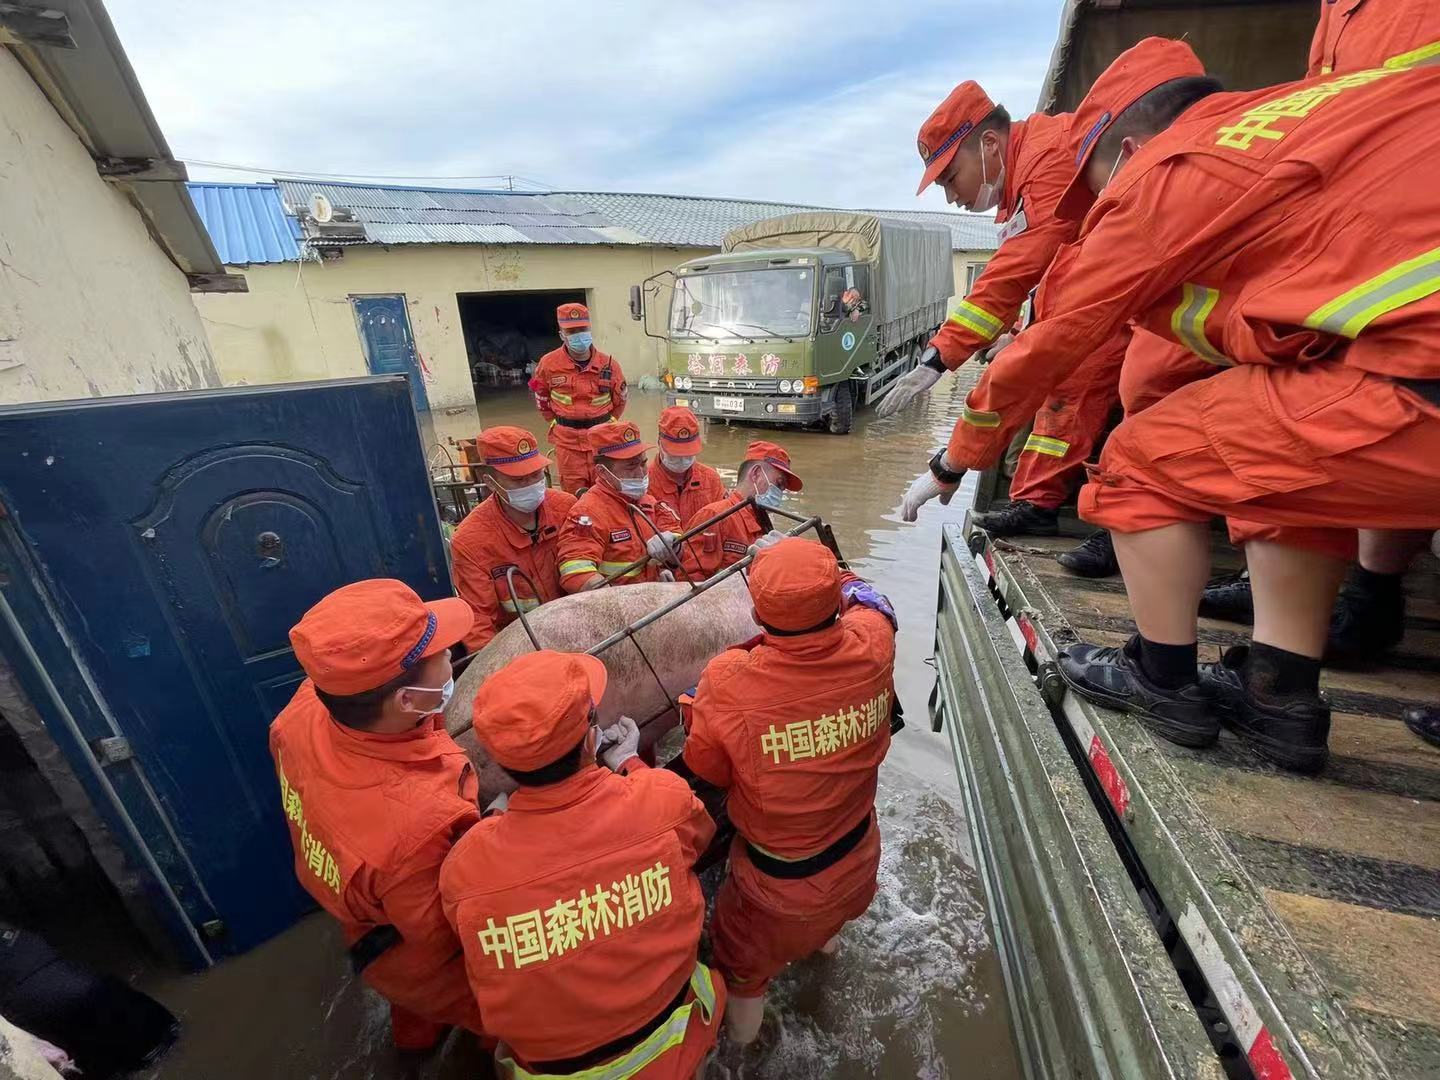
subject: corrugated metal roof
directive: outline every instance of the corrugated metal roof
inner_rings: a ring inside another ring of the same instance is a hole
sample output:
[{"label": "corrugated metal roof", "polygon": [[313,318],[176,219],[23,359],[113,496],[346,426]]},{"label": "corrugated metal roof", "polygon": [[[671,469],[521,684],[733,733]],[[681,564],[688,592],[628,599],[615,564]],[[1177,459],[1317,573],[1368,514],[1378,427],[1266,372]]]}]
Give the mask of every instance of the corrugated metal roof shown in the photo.
[{"label": "corrugated metal roof", "polygon": [[[324,194],[334,207],[351,209],[372,243],[392,245],[417,243],[645,245],[718,248],[724,234],[734,227],[781,214],[829,208],[758,201],[655,194],[583,192],[526,193],[377,186],[278,178],[277,185],[290,212],[307,206],[313,193]],[[953,250],[993,251],[998,245],[993,219],[959,212],[866,210],[887,217],[944,224],[951,229]],[[330,242],[314,236],[316,244]]]},{"label": "corrugated metal roof", "polygon": [[187,189],[224,264],[238,266],[299,260],[301,231],[298,221],[284,213],[278,186],[271,184],[249,184],[188,182]]}]

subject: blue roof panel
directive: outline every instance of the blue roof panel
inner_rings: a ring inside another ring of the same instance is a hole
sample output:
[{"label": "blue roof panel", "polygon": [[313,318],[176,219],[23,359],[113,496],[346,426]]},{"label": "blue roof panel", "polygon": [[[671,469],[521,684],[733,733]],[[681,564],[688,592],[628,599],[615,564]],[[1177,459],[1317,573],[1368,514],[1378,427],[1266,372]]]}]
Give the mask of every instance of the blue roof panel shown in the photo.
[{"label": "blue roof panel", "polygon": [[294,218],[285,216],[278,185],[188,182],[187,189],[223,263],[234,266],[294,261],[300,260],[300,225]]}]

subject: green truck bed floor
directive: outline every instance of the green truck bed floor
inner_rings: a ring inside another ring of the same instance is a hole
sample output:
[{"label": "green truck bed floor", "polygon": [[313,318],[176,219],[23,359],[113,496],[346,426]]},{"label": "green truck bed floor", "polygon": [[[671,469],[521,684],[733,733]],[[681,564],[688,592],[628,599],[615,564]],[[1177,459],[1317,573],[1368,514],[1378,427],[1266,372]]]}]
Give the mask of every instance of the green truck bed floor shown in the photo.
[{"label": "green truck bed floor", "polygon": [[[1048,682],[1058,715],[1085,750],[1086,766],[1132,850],[1204,976],[1257,1077],[1440,1077],[1440,751],[1413,736],[1397,718],[1406,704],[1440,702],[1440,575],[1430,558],[1406,582],[1410,598],[1405,639],[1388,661],[1360,671],[1325,671],[1323,682],[1334,709],[1330,765],[1319,778],[1300,778],[1265,765],[1227,731],[1217,749],[1190,751],[1151,736],[1131,718],[1092,705]],[[1070,536],[995,541],[966,527],[947,530],[947,548],[963,559],[966,534],[982,576],[1006,605],[1015,647],[1032,655],[1043,681],[1056,650],[1075,639],[1118,645],[1135,630],[1120,579],[1090,581],[1067,574],[1052,557],[1075,542]],[[1248,639],[1248,627],[1206,619],[1200,622],[1201,659],[1216,659],[1223,648]],[[1216,561],[1234,565],[1233,551]]]}]

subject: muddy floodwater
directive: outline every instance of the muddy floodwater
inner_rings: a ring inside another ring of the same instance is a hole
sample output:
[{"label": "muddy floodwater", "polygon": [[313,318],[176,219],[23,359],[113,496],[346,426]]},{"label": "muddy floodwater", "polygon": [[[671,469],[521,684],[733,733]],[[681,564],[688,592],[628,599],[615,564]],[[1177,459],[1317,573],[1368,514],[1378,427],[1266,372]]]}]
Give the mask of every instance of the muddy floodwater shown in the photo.
[{"label": "muddy floodwater", "polygon": [[[896,679],[907,719],[881,772],[878,806],[884,848],[879,895],[866,917],[846,927],[839,956],[795,964],[772,988],[769,1014],[760,1043],[741,1054],[729,1047],[708,1076],[734,1078],[1017,1078],[1007,1006],[947,740],[929,731],[928,709],[941,523],[963,514],[958,497],[950,509],[930,508],[918,525],[902,525],[897,507],[907,484],[947,435],[965,387],[950,377],[929,400],[883,422],[866,410],[849,436],[711,423],[701,458],[731,480],[747,441],[760,436],[785,445],[806,487],[787,507],[826,518],[851,566],[892,598],[901,621]],[[349,979],[338,935],[323,915],[313,915],[278,939],[200,976],[147,975],[141,983],[183,1018],[183,1039],[146,1080],[251,1080],[255,1078],[472,1080],[489,1074],[470,1039],[455,1037],[425,1061],[400,1061],[390,1048],[384,1003]],[[543,427],[528,395],[508,391],[480,399],[481,423]],[[636,392],[626,413],[652,441],[663,394]],[[427,427],[427,439],[473,435],[437,415]]]}]

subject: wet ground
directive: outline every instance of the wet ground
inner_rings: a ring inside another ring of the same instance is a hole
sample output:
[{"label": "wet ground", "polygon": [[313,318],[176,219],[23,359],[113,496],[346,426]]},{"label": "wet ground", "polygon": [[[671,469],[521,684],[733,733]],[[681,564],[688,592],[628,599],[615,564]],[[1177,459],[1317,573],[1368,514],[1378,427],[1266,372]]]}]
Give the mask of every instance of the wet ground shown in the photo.
[{"label": "wet ground", "polygon": [[[789,508],[824,516],[851,565],[892,597],[901,619],[897,683],[909,726],[897,737],[881,775],[879,809],[884,848],[879,895],[867,916],[846,928],[839,956],[795,965],[771,989],[771,1013],[760,1043],[743,1054],[724,1053],[709,1074],[717,1078],[1008,1078],[1017,1076],[1009,1019],[947,741],[929,731],[928,709],[941,521],[963,514],[958,498],[949,510],[930,509],[918,525],[902,525],[897,512],[902,492],[949,430],[965,387],[953,377],[928,401],[884,422],[864,411],[850,436],[710,424],[702,459],[730,477],[749,439],[763,437],[783,443],[806,487]],[[335,928],[318,914],[263,947],[201,976],[147,978],[143,985],[183,1017],[185,1036],[148,1080],[249,1080],[256,1077],[356,1080],[477,1078],[486,1075],[480,1054],[468,1039],[456,1037],[428,1061],[400,1061],[389,1048],[385,1005],[348,978]],[[480,422],[542,428],[529,395],[505,392],[480,399]],[[663,394],[634,394],[627,416],[653,434]],[[426,437],[471,436],[473,421],[436,417]]]}]

